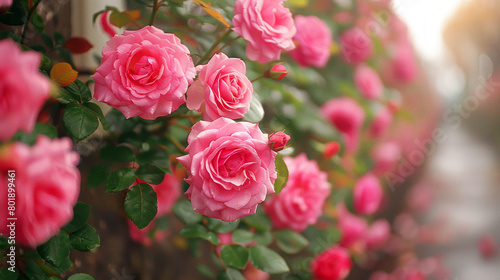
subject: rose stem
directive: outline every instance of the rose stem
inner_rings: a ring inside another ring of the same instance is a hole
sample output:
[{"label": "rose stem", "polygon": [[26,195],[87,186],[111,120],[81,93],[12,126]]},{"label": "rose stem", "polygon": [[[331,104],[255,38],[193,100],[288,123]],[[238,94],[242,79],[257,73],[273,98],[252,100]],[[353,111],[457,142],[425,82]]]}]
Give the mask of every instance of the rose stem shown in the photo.
[{"label": "rose stem", "polygon": [[158,9],[159,8],[158,5],[158,0],[155,0],[154,2],[153,9],[149,25],[151,25],[151,27],[154,23]]},{"label": "rose stem", "polygon": [[229,36],[232,30],[230,29],[228,29],[220,38],[215,41],[200,59],[196,64],[196,66],[201,64],[203,63],[211,57],[212,53],[215,49],[225,38]]},{"label": "rose stem", "polygon": [[31,7],[28,13],[28,16],[26,20],[25,24],[23,28],[21,40],[20,44],[21,43],[22,45],[26,36],[27,30],[28,27],[34,12],[35,12],[38,6],[42,1],[43,0],[39,0]]}]

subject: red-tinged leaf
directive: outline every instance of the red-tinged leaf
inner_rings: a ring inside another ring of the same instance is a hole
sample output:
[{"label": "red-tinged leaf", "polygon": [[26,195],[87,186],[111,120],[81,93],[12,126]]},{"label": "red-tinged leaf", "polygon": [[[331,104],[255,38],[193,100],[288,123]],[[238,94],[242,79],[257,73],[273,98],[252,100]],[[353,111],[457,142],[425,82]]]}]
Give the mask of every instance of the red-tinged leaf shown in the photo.
[{"label": "red-tinged leaf", "polygon": [[93,46],[93,45],[88,42],[85,38],[79,37],[73,37],[68,40],[64,46],[64,48],[68,49],[71,53],[77,54],[81,54],[86,52],[90,50]]}]

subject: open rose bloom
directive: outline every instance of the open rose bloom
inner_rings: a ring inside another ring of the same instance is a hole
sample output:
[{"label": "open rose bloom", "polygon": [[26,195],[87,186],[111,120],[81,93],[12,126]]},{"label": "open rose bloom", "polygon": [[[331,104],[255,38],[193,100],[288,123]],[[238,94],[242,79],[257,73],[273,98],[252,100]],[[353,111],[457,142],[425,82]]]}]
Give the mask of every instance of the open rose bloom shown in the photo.
[{"label": "open rose bloom", "polygon": [[207,65],[197,67],[199,72],[197,81],[190,87],[187,93],[187,107],[202,113],[205,121],[212,121],[220,117],[224,117],[232,119],[242,118],[249,109],[253,91],[253,87],[251,82],[246,76],[246,67],[244,62],[238,58],[228,58],[224,53],[220,53],[214,55]]},{"label": "open rose bloom", "polygon": [[173,34],[165,33],[160,29],[152,26],[148,26],[136,31],[125,31],[123,35],[117,35],[110,39],[102,51],[102,64],[96,69],[97,73],[92,76],[96,82],[94,98],[120,110],[127,118],[139,116],[145,119],[155,119],[160,116],[164,116],[169,114],[185,103],[185,94],[189,85],[193,82],[196,72],[188,48],[180,42],[179,38]]},{"label": "open rose bloom", "polygon": [[294,158],[286,157],[284,159],[289,171],[289,177],[285,187],[279,195],[270,198],[264,205],[267,212],[276,228],[290,228],[297,231],[304,231],[308,225],[312,225],[316,223],[322,212],[323,205],[330,192],[331,185],[327,182],[327,173],[320,171],[316,161],[309,161],[304,153]]},{"label": "open rose bloom", "polygon": [[16,43],[10,39],[0,41],[0,54],[9,54],[7,55],[2,55],[2,63],[0,63],[0,98],[3,102],[0,102],[0,140],[9,140],[19,129],[29,133],[33,130],[38,114],[45,101],[49,98],[50,86],[50,81],[38,71],[40,64],[41,54],[33,51],[22,52]]},{"label": "open rose bloom", "polygon": [[187,170],[190,176],[185,180],[191,185],[186,193],[191,200],[193,208],[198,213],[225,221],[233,221],[241,217],[254,214],[259,204],[264,201],[266,195],[274,193],[274,182],[277,177],[274,161],[277,153],[272,151],[268,144],[268,136],[261,132],[257,124],[245,122],[238,122],[225,118],[220,118],[212,122],[200,121],[193,126],[188,138],[188,146],[185,151],[190,154],[177,158]]},{"label": "open rose bloom", "polygon": [[[6,206],[0,208],[0,220],[5,221],[9,217],[7,209],[8,175],[8,170],[15,170],[16,206],[16,241],[29,246],[34,247],[45,242],[53,236],[58,234],[61,227],[65,226],[73,218],[73,208],[77,200],[80,189],[80,173],[76,166],[79,160],[79,155],[71,151],[72,143],[68,138],[51,140],[46,136],[39,136],[36,143],[33,147],[18,143],[7,146],[0,150],[0,197],[2,201],[1,205]],[[4,222],[0,228],[0,234],[9,236],[9,231]]]},{"label": "open rose bloom", "polygon": [[235,15],[232,21],[234,26],[233,30],[247,41],[246,53],[249,59],[264,63],[280,59],[281,51],[289,51],[295,48],[292,39],[296,32],[296,28],[290,10],[283,5],[284,0],[237,0],[234,7]]},{"label": "open rose bloom", "polygon": [[324,21],[315,16],[301,16],[299,15],[295,17],[295,21],[297,32],[293,38],[297,45],[295,49],[289,53],[296,62],[303,66],[307,66],[324,67],[330,57],[330,51],[333,41],[331,31]]}]

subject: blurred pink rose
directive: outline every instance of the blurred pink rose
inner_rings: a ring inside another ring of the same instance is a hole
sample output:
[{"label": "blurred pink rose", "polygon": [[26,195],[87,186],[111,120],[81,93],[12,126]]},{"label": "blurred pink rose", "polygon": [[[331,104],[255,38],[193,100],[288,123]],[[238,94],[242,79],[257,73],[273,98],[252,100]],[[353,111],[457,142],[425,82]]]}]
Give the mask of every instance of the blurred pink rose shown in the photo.
[{"label": "blurred pink rose", "polygon": [[498,245],[494,238],[492,236],[488,235],[482,235],[478,243],[478,247],[479,251],[483,257],[487,259],[490,258],[494,257],[498,252]]},{"label": "blurred pink rose", "polygon": [[341,232],[341,239],[339,243],[342,247],[349,248],[360,243],[363,243],[362,246],[364,247],[364,242],[363,238],[366,231],[368,227],[366,220],[348,212],[348,210],[343,205],[339,207],[338,227]]},{"label": "blurred pink rose", "polygon": [[370,276],[369,280],[395,280],[391,275],[381,271],[377,271]]},{"label": "blurred pink rose", "polygon": [[192,84],[187,93],[187,107],[202,113],[205,121],[212,121],[220,117],[224,117],[232,119],[242,118],[249,109],[253,91],[253,87],[251,82],[246,76],[246,67],[244,62],[238,58],[228,58],[224,53],[220,53],[214,55],[207,65],[200,66],[196,67],[199,72],[197,81]]},{"label": "blurred pink rose", "polygon": [[101,65],[97,68],[96,73],[92,76],[96,82],[94,97],[98,100],[118,109],[128,118],[138,116],[147,119],[155,119],[160,116],[164,116],[169,114],[185,103],[185,95],[188,85],[192,83],[196,73],[188,48],[181,43],[180,39],[173,34],[167,33],[153,26],[147,26],[139,30],[133,31],[125,31],[123,35],[116,35],[107,42],[102,51]]},{"label": "blurred pink rose", "polygon": [[149,225],[142,229],[138,229],[138,227],[129,219],[127,219],[127,224],[130,238],[134,241],[143,245],[150,248],[153,244],[153,240],[155,242],[160,242],[164,240],[168,235],[167,231],[163,229],[159,229],[156,225],[154,219]]},{"label": "blurred pink rose", "polygon": [[371,227],[367,231],[365,235],[366,248],[369,250],[377,249],[385,245],[385,244],[389,239],[391,233],[391,229],[390,225],[387,220],[379,219],[372,223]]},{"label": "blurred pink rose", "polygon": [[354,199],[354,207],[356,211],[360,214],[365,215],[370,215],[375,213],[379,209],[381,202],[383,198],[383,190],[381,185],[377,177],[371,173],[369,173],[360,178],[356,184],[353,191]]},{"label": "blurred pink rose", "polygon": [[301,65],[306,66],[324,67],[327,63],[330,56],[330,49],[333,42],[331,30],[325,22],[315,16],[304,16],[298,15],[294,18],[297,32],[293,38],[296,44],[296,48],[290,52],[291,57]]},{"label": "blurred pink rose", "polygon": [[341,149],[341,147],[340,143],[333,141],[334,142],[329,142],[325,144],[324,149],[322,154],[325,159],[329,159],[333,157],[339,153]]},{"label": "blurred pink rose", "polygon": [[243,273],[243,277],[244,276],[246,280],[266,280],[270,279],[270,274],[258,269],[250,263],[249,263],[245,269]]},{"label": "blurred pink rose", "polygon": [[372,155],[375,167],[373,171],[377,176],[381,176],[390,171],[394,170],[397,166],[398,163],[401,158],[402,153],[401,148],[396,142],[386,142],[376,146],[373,150]]},{"label": "blurred pink rose", "polygon": [[2,63],[0,63],[0,97],[2,101],[0,104],[0,140],[8,140],[19,130],[31,133],[33,129],[38,115],[44,102],[49,98],[50,88],[50,81],[38,71],[41,59],[41,54],[37,52],[31,51],[22,52],[17,43],[10,39],[0,41],[0,53],[9,55],[2,55]]},{"label": "blurred pink rose", "polygon": [[280,59],[281,51],[289,51],[295,48],[292,38],[296,34],[296,29],[290,10],[283,5],[284,0],[237,0],[234,7],[235,15],[232,21],[234,26],[233,30],[247,41],[246,53],[249,59],[264,63]]},{"label": "blurred pink rose", "polygon": [[383,85],[381,80],[378,74],[373,69],[366,65],[359,65],[356,69],[354,76],[354,82],[357,89],[361,94],[364,97],[371,100],[380,98],[383,92]]},{"label": "blurred pink rose", "polygon": [[268,199],[264,206],[273,223],[274,227],[279,228],[290,228],[296,231],[304,231],[308,225],[314,225],[322,213],[323,204],[329,195],[331,186],[327,180],[327,174],[319,169],[318,164],[314,161],[309,161],[305,154],[301,154],[295,158],[287,157],[283,159],[288,167],[289,177],[285,187],[279,194]]},{"label": "blurred pink rose", "polygon": [[333,246],[323,252],[314,259],[311,264],[311,271],[314,276],[316,280],[341,280],[347,277],[352,267],[352,261],[349,252],[344,248],[337,246]]},{"label": "blurred pink rose", "polygon": [[245,122],[238,122],[225,118],[220,118],[212,122],[200,121],[194,125],[188,139],[189,144],[185,151],[190,154],[177,158],[187,170],[189,175],[186,181],[191,185],[186,193],[191,200],[193,208],[198,213],[226,221],[233,221],[241,217],[254,214],[259,203],[263,202],[267,194],[274,193],[274,182],[277,177],[274,160],[277,154],[269,148],[267,135],[261,132],[257,124]]},{"label": "blurred pink rose", "polygon": [[393,119],[393,114],[389,108],[387,107],[383,107],[377,112],[372,121],[372,123],[370,129],[370,134],[374,137],[379,137],[385,134],[389,129],[392,123]]},{"label": "blurred pink rose", "polygon": [[0,0],[0,7],[7,7],[11,5],[12,5],[13,0]]},{"label": "blurred pink rose", "polygon": [[287,146],[287,142],[291,139],[291,137],[282,131],[281,131],[274,133],[269,136],[269,143],[271,147],[272,150],[276,151],[280,151],[284,149]]},{"label": "blurred pink rose", "polygon": [[[21,143],[15,143],[0,150],[0,196],[3,200],[0,212],[0,218],[4,221],[9,217],[7,208],[8,202],[8,170],[15,170],[15,180],[11,183],[15,184],[15,217],[17,218],[15,232],[16,242],[33,247],[42,244],[55,235],[59,234],[59,229],[69,223],[73,216],[73,208],[77,201],[80,188],[80,173],[76,166],[79,160],[79,154],[71,151],[72,143],[70,139],[66,138],[53,140],[41,134],[33,148]],[[9,236],[9,230],[3,222],[0,233]]]},{"label": "blurred pink rose", "polygon": [[321,113],[341,132],[346,144],[346,150],[350,152],[354,152],[358,149],[360,132],[365,119],[365,113],[363,108],[353,99],[346,97],[332,99],[321,107]]},{"label": "blurred pink rose", "polygon": [[343,56],[346,62],[353,65],[365,62],[369,60],[372,56],[374,51],[373,43],[370,37],[363,32],[363,30],[357,27],[355,27],[348,30],[341,34],[340,39],[341,48]]},{"label": "blurred pink rose", "polygon": [[396,50],[395,57],[391,60],[390,65],[390,74],[396,82],[405,84],[410,83],[414,81],[418,73],[418,67],[414,52],[410,42],[402,41],[396,46]]}]

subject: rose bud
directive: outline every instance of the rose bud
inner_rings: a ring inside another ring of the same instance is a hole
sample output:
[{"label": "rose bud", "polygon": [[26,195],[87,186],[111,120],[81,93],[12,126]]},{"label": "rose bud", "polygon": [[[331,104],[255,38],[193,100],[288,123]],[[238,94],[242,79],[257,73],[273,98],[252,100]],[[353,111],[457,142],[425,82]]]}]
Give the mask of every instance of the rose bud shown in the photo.
[{"label": "rose bud", "polygon": [[323,157],[326,159],[330,159],[334,156],[340,151],[341,147],[340,143],[336,142],[330,142],[325,144],[323,152]]},{"label": "rose bud", "polygon": [[285,66],[284,66],[280,64],[276,64],[269,70],[264,73],[264,77],[272,79],[276,81],[279,81],[283,79],[289,72],[287,72]]},{"label": "rose bud", "polygon": [[269,144],[272,150],[276,151],[280,151],[284,149],[285,148],[287,143],[291,138],[290,136],[281,131],[274,133],[269,136]]}]

